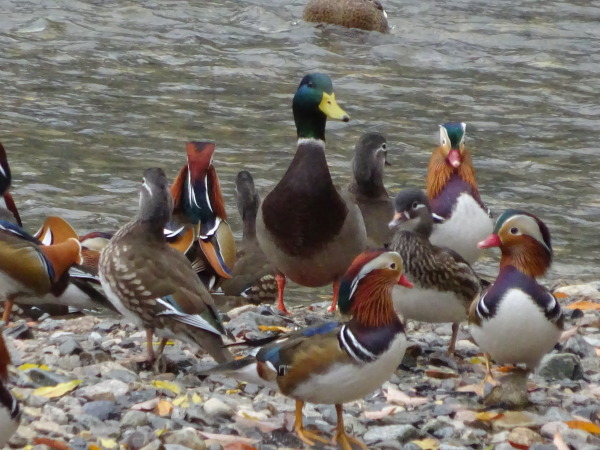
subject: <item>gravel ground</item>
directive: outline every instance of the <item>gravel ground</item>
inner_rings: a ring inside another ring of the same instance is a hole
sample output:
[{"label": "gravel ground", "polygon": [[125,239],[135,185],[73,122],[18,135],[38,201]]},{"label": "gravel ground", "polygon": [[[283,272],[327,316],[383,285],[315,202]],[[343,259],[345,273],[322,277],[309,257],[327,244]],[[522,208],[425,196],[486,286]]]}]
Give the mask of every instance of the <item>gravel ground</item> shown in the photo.
[{"label": "gravel ground", "polygon": [[[152,369],[142,368],[135,358],[143,354],[145,334],[116,317],[85,317],[69,319],[48,318],[30,326],[23,321],[5,331],[15,367],[11,368],[13,392],[21,399],[24,413],[20,428],[10,442],[9,448],[106,449],[252,449],[304,448],[303,443],[289,430],[293,421],[294,401],[264,387],[240,382],[218,373],[205,377],[197,375],[215,363],[192,346],[175,342]],[[462,328],[457,345],[457,355],[454,359],[445,354],[451,325],[408,323],[407,332],[411,344],[401,367],[384,386],[365,399],[345,404],[345,426],[370,448],[415,450],[422,449],[565,449],[590,450],[600,448],[600,310],[600,283],[560,288],[560,296],[568,322],[563,341],[543,361],[536,373],[526,378],[520,373],[495,372],[502,385],[480,387],[485,370],[476,345],[471,342],[466,327]],[[227,326],[235,336],[259,337],[275,331],[259,331],[258,325],[285,327],[301,326],[332,318],[325,312],[326,302],[293,309],[292,321],[273,314],[269,307],[243,306],[228,312]],[[308,405],[304,406],[305,423],[330,435],[336,419],[333,405]],[[580,300],[580,310],[565,308]]]}]

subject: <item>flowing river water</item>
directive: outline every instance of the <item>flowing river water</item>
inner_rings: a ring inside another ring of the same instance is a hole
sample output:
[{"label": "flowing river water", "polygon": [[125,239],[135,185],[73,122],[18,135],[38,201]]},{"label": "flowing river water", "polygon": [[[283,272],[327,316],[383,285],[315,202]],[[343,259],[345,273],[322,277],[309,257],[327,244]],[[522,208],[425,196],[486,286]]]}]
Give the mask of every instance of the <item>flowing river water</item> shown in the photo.
[{"label": "flowing river water", "polygon": [[[331,75],[338,102],[353,118],[348,124],[328,122],[327,156],[335,183],[347,184],[354,143],[367,130],[383,132],[388,138],[389,160],[385,181],[392,195],[406,185],[423,187],[429,158],[437,142],[438,124],[448,121],[467,121],[467,146],[472,152],[482,198],[496,214],[507,208],[525,208],[544,220],[552,232],[556,259],[546,282],[597,280],[600,261],[600,152],[598,148],[600,117],[600,5],[585,0],[559,1],[384,1],[392,29],[388,35],[304,23],[301,19],[304,0],[142,1],[62,1],[0,0],[0,140],[6,148],[13,175],[12,192],[28,230],[35,231],[47,215],[62,215],[80,232],[117,229],[135,213],[142,172],[149,166],[162,166],[171,180],[185,160],[185,141],[210,139],[218,144],[215,160],[235,236],[241,237],[241,227],[233,199],[235,176],[240,169],[251,170],[262,196],[281,178],[295,151],[295,133],[290,102],[302,75],[317,70]],[[312,301],[329,293],[329,287],[318,291],[290,287],[293,302]],[[498,253],[493,251],[476,267],[492,277],[497,271]]]}]

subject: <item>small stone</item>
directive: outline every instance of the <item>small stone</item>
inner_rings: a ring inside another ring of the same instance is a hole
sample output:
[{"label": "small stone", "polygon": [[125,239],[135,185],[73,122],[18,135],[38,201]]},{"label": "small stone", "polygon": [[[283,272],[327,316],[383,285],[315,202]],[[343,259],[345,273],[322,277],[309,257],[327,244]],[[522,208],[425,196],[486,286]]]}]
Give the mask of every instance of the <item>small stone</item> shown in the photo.
[{"label": "small stone", "polygon": [[529,446],[529,450],[558,450],[557,446],[553,444],[535,443],[530,447]]},{"label": "small stone", "polygon": [[413,425],[388,425],[384,426],[372,427],[365,433],[363,438],[366,444],[373,444],[377,442],[396,440],[405,443],[411,440],[418,438],[420,434],[418,430]]},{"label": "small stone", "polygon": [[106,320],[104,321],[99,323],[95,325],[94,329],[105,333],[108,333],[113,330],[119,327],[120,323],[120,321],[116,320]]},{"label": "small stone", "polygon": [[77,395],[95,400],[106,400],[115,401],[115,399],[123,396],[129,392],[129,385],[119,380],[106,380],[96,384],[81,388],[77,391]]},{"label": "small stone", "polygon": [[61,383],[69,381],[67,377],[59,375],[55,373],[37,368],[33,368],[26,371],[25,372],[28,377],[29,377],[36,387],[50,386],[54,386]]},{"label": "small stone", "polygon": [[140,450],[161,450],[163,447],[162,443],[158,439],[151,442],[147,445],[141,448]]},{"label": "small stone", "polygon": [[543,436],[549,439],[553,439],[557,432],[563,434],[570,429],[567,424],[561,421],[556,421],[554,422],[549,422],[542,425],[540,431]]},{"label": "small stone", "polygon": [[118,420],[120,416],[120,412],[115,402],[103,400],[89,402],[83,405],[83,412],[90,415],[94,416],[101,420]]},{"label": "small stone", "polygon": [[165,449],[168,444],[174,444],[193,449],[204,450],[206,446],[203,440],[199,436],[197,432],[192,428],[185,428],[183,429],[164,433],[161,437],[162,442],[165,444]]},{"label": "small stone", "polygon": [[68,423],[68,418],[66,413],[61,409],[51,405],[47,404],[42,408],[43,415],[47,417],[56,423],[60,425],[64,425]]},{"label": "small stone", "polygon": [[590,345],[583,336],[579,334],[575,334],[563,344],[562,351],[566,353],[571,353],[576,355],[582,358],[592,358],[596,357],[596,354],[594,346]]},{"label": "small stone", "polygon": [[73,338],[68,338],[59,345],[58,349],[61,356],[73,355],[77,355],[83,353],[83,349],[77,340]]},{"label": "small stone", "polygon": [[233,409],[221,400],[217,398],[213,397],[205,402],[203,406],[204,410],[206,414],[212,417],[231,417],[234,413]]},{"label": "small stone", "polygon": [[511,444],[517,444],[522,446],[526,448],[529,447],[535,443],[539,443],[543,442],[542,436],[532,430],[528,428],[522,427],[516,427],[510,431],[508,439]]},{"label": "small stone", "polygon": [[87,450],[88,448],[88,444],[83,438],[79,437],[74,437],[76,438],[71,439],[69,443],[71,450]]},{"label": "small stone", "polygon": [[458,445],[454,445],[445,443],[441,443],[441,444],[438,450],[469,450],[469,448],[464,446]]},{"label": "small stone", "polygon": [[538,372],[539,376],[540,376],[547,380],[560,380],[565,378],[573,380],[579,380],[583,378],[583,369],[579,357],[569,353],[547,354],[542,360]]},{"label": "small stone", "polygon": [[18,325],[7,329],[3,332],[5,337],[9,337],[14,339],[25,340],[34,339],[34,335],[30,327],[26,323],[22,323]]},{"label": "small stone", "polygon": [[142,411],[133,410],[129,410],[122,416],[121,421],[121,428],[127,429],[130,428],[135,428],[143,426],[148,424],[149,420],[148,419],[148,414]]}]

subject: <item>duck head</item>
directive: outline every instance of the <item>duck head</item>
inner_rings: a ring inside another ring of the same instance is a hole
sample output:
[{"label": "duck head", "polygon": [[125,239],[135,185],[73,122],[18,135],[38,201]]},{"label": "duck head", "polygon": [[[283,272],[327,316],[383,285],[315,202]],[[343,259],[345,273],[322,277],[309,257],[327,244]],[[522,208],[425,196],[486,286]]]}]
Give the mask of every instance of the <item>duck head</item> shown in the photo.
[{"label": "duck head", "polygon": [[317,139],[325,142],[325,127],[327,118],[348,122],[350,118],[346,112],[337,105],[331,79],[326,74],[316,73],[305,75],[297,90],[293,100],[293,112],[297,131],[298,139]]},{"label": "duck head", "polygon": [[387,142],[385,137],[378,133],[371,132],[363,134],[356,145],[353,160],[352,159],[353,172],[356,183],[364,187],[370,186],[377,187],[383,187],[383,171],[385,166],[390,164],[387,160]]},{"label": "duck head", "polygon": [[170,193],[165,173],[161,168],[149,168],[144,171],[142,186],[140,190],[139,201],[139,210],[136,217],[137,221],[144,223],[152,230],[155,231],[163,238],[163,230],[166,224],[170,219],[173,208],[173,200]]},{"label": "duck head", "polygon": [[465,150],[464,144],[465,140],[466,123],[463,122],[459,123],[447,123],[440,125],[440,149],[447,163],[454,168],[458,168],[462,163]]},{"label": "duck head", "polygon": [[406,188],[397,194],[394,200],[394,204],[395,212],[391,222],[389,224],[390,229],[396,229],[410,231],[421,235],[426,238],[430,237],[433,227],[433,219],[428,199],[426,195],[422,190],[415,188]]},{"label": "duck head", "polygon": [[391,294],[393,286],[397,284],[410,288],[414,286],[403,276],[403,264],[400,255],[396,252],[380,251],[365,251],[356,257],[341,281],[339,293],[339,309],[344,314],[351,314],[354,320],[367,326],[383,326],[399,319],[394,311]]},{"label": "duck head", "polygon": [[550,266],[553,254],[549,229],[540,219],[533,215],[524,211],[510,209],[504,212],[497,220],[493,233],[483,241],[479,242],[478,247],[483,248],[500,247],[502,254],[500,268],[510,265],[531,276],[536,277],[544,275]]},{"label": "duck head", "polygon": [[260,203],[260,197],[256,191],[252,176],[249,171],[243,170],[237,174],[235,182],[236,186],[235,194],[238,211],[242,219],[244,229],[243,234],[245,239],[254,239],[256,234],[255,229],[256,218]]}]

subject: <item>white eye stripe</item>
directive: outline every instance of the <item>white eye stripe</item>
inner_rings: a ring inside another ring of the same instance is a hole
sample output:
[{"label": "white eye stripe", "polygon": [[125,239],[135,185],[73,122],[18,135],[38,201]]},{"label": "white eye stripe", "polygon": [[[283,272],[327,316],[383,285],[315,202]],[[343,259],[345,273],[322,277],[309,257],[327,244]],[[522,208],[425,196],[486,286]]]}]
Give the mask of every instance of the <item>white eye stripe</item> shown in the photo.
[{"label": "white eye stripe", "polygon": [[144,177],[142,187],[147,191],[151,198],[153,196],[153,192],[151,188],[147,183],[145,178]]}]

